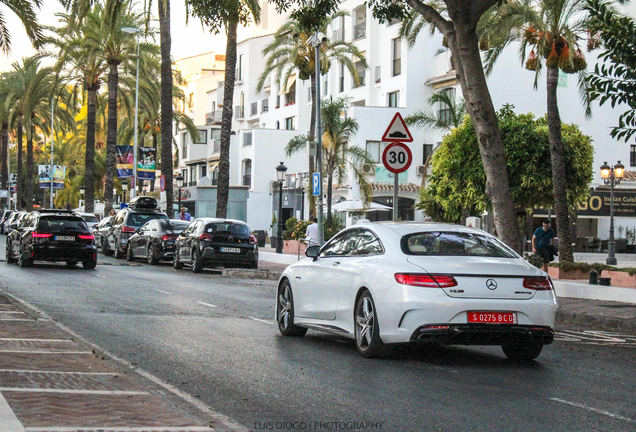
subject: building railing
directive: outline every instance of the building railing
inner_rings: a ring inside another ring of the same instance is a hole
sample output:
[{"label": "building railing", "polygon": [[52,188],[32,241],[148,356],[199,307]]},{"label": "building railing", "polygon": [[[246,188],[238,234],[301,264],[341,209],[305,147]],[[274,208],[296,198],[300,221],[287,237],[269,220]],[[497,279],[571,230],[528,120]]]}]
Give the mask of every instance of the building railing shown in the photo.
[{"label": "building railing", "polygon": [[206,125],[215,124],[220,124],[222,121],[222,110],[216,110],[205,114],[207,115],[206,116]]},{"label": "building railing", "polygon": [[354,40],[360,39],[366,37],[366,21],[355,26],[354,27]]},{"label": "building railing", "polygon": [[343,29],[337,29],[332,31],[332,38],[333,42],[343,42],[344,40],[344,33]]},{"label": "building railing", "polygon": [[244,118],[244,107],[239,105],[240,106],[235,106],[235,117],[236,119],[240,119]]}]

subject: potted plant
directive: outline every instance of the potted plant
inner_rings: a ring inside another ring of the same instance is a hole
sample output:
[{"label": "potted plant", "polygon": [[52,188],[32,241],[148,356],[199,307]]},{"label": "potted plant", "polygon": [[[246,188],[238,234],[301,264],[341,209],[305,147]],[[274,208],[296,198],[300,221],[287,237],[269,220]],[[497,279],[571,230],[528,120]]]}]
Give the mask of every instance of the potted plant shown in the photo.
[{"label": "potted plant", "polygon": [[278,220],[277,219],[276,214],[273,214],[272,217],[271,223],[269,228],[271,233],[270,238],[270,245],[273,249],[277,247],[277,236],[276,229]]}]

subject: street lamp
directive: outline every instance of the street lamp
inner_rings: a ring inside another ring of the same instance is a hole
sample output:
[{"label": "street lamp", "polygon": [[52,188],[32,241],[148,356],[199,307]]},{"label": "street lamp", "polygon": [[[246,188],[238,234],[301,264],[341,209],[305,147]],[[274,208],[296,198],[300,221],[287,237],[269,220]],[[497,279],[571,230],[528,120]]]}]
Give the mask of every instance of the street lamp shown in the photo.
[{"label": "street lamp", "polygon": [[[141,30],[137,28],[131,27],[125,27],[121,29],[124,33],[133,35],[137,33],[137,52],[136,75],[136,83],[135,106],[134,133],[133,160],[133,184],[136,185],[137,179],[137,153],[138,131],[138,101],[139,91],[138,87],[139,81],[139,49],[140,45],[139,41],[139,37]],[[133,198],[135,195],[135,187],[131,188],[130,198]]]},{"label": "street lamp", "polygon": [[83,186],[82,185],[79,189],[80,194],[82,197],[85,193],[85,187]]},{"label": "street lamp", "polygon": [[178,174],[175,178],[176,182],[177,180],[178,192],[178,202],[179,212],[181,209],[181,188],[183,184],[184,177],[180,174]]},{"label": "street lamp", "polygon": [[126,202],[126,191],[128,188],[128,181],[124,179],[121,183],[122,187],[123,200],[121,201]]},{"label": "street lamp", "polygon": [[606,265],[616,265],[617,261],[615,254],[614,222],[614,187],[619,184],[623,177],[624,171],[624,165],[619,161],[614,167],[610,167],[606,162],[600,167],[601,171],[601,177],[606,185],[610,185],[610,228],[608,246],[608,256],[606,260]]},{"label": "street lamp", "polygon": [[279,194],[278,217],[278,232],[276,246],[276,253],[283,254],[283,237],[282,233],[283,231],[282,208],[282,202],[283,196],[282,191],[283,187],[283,183],[287,169],[283,162],[279,162],[281,163],[276,167],[277,174],[277,178],[279,182]]}]

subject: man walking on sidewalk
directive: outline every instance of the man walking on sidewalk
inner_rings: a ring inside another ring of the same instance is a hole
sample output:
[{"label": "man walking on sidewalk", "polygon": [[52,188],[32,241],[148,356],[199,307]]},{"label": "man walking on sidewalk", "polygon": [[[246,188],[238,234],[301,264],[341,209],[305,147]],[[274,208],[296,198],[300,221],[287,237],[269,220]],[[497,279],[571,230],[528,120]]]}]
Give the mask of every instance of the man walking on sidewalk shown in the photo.
[{"label": "man walking on sidewalk", "polygon": [[309,246],[313,246],[318,245],[318,229],[317,218],[315,217],[313,218],[312,219],[312,224],[309,225],[306,230],[306,235],[305,240],[307,241],[308,245]]},{"label": "man walking on sidewalk", "polygon": [[537,228],[534,233],[532,240],[533,253],[541,257],[543,261],[543,271],[547,273],[548,271],[548,263],[554,260],[555,250],[552,244],[552,240],[556,235],[550,226],[550,220],[544,219],[541,227]]}]

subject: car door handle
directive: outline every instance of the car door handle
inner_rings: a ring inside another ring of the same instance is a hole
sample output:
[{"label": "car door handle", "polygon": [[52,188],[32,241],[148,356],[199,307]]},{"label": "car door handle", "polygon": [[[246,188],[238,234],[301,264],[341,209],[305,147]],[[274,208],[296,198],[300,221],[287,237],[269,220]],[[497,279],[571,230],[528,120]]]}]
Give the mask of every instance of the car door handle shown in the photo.
[{"label": "car door handle", "polygon": [[336,266],[340,265],[340,262],[338,261],[334,261],[332,264],[332,266]]}]

